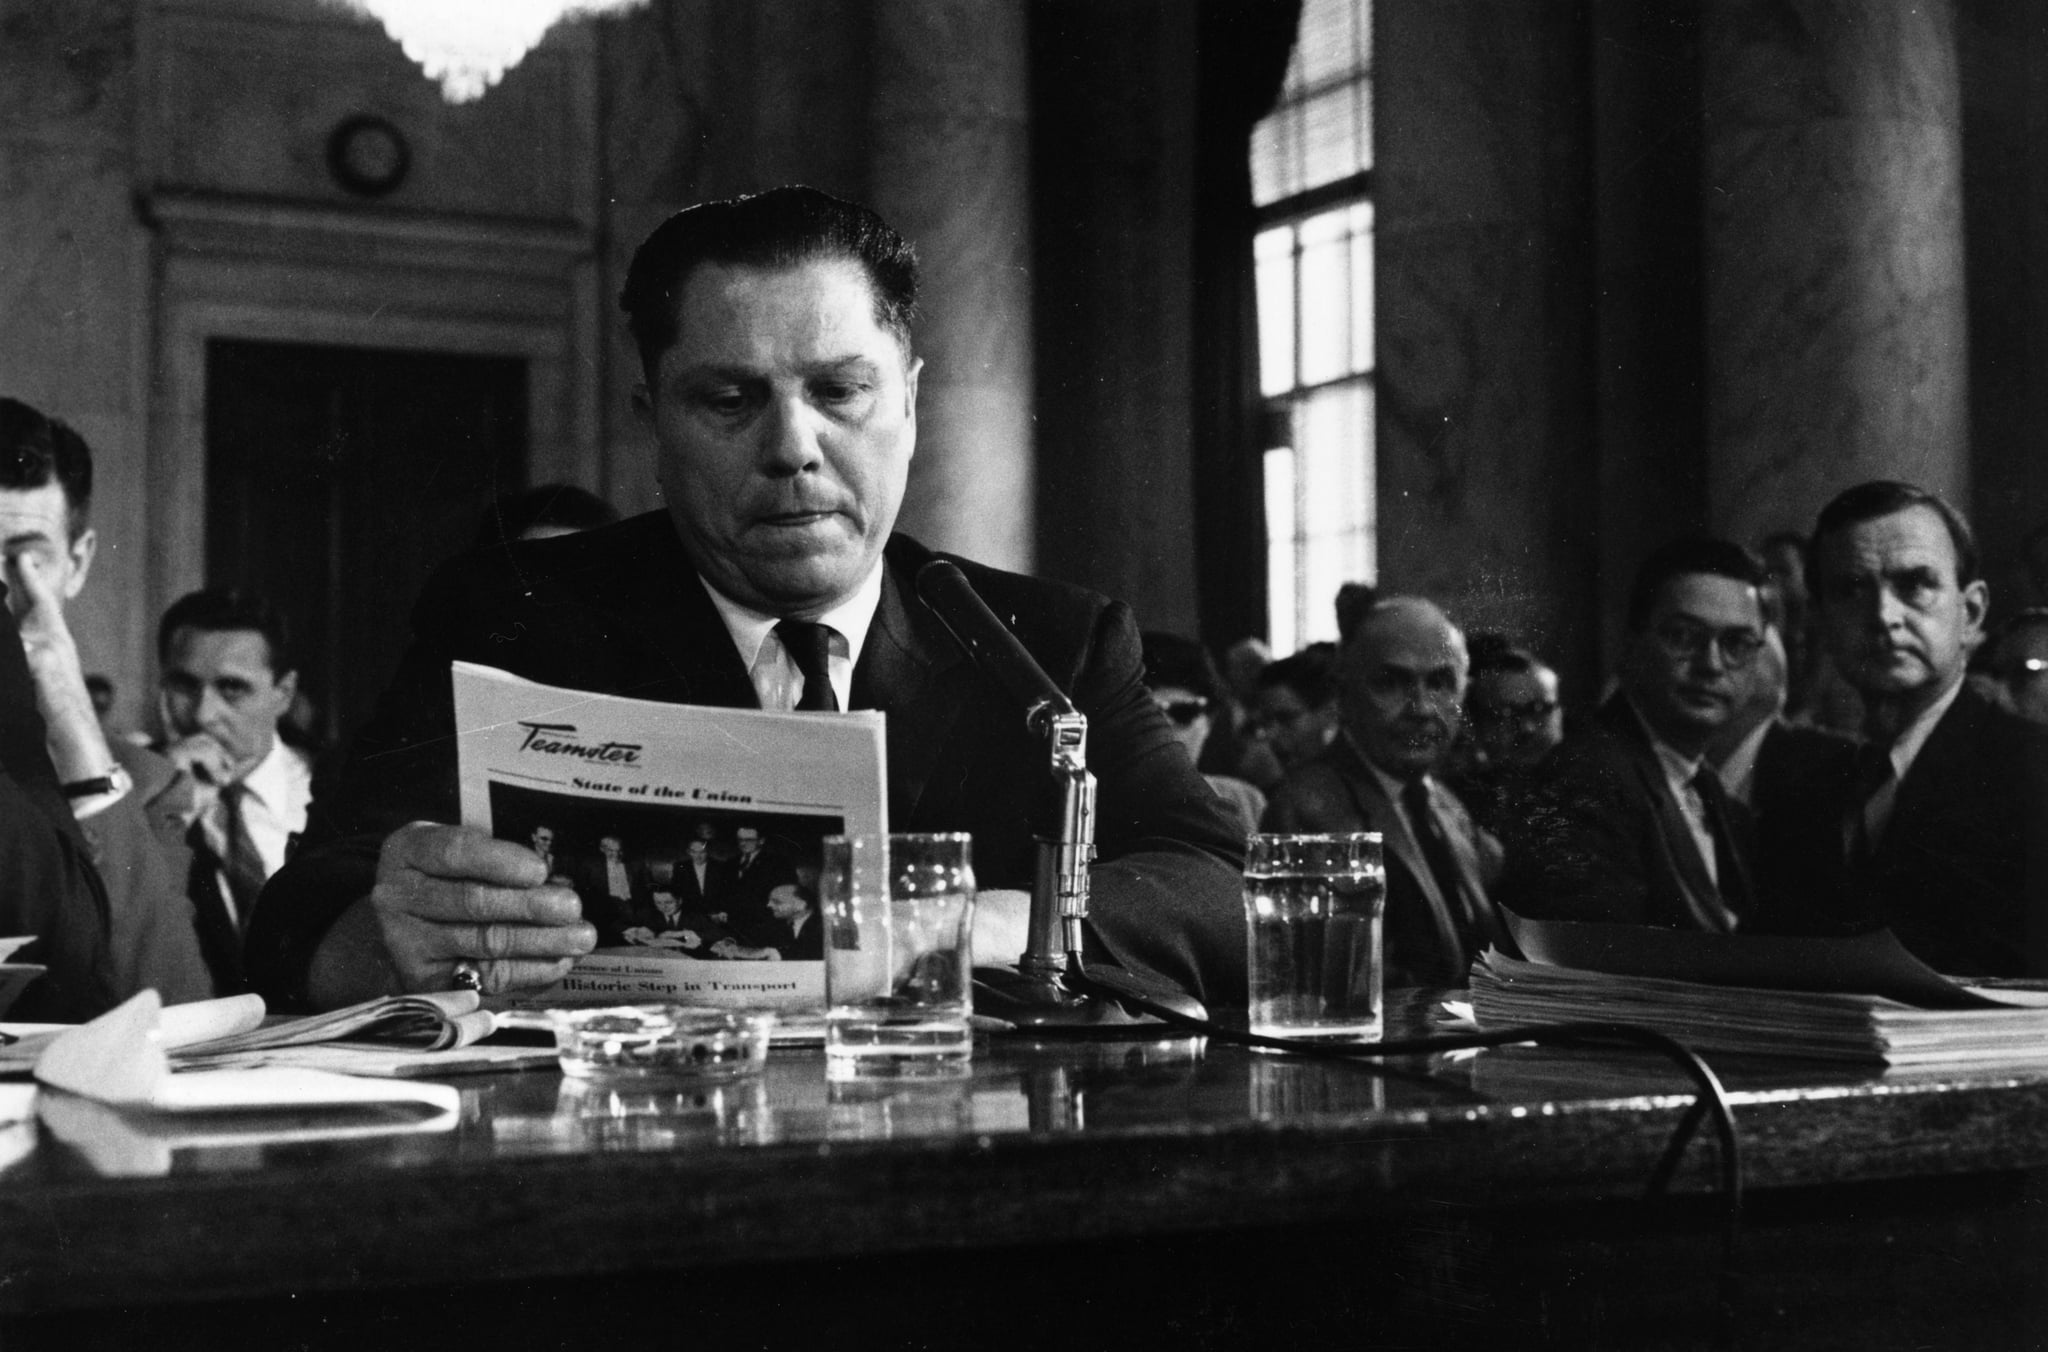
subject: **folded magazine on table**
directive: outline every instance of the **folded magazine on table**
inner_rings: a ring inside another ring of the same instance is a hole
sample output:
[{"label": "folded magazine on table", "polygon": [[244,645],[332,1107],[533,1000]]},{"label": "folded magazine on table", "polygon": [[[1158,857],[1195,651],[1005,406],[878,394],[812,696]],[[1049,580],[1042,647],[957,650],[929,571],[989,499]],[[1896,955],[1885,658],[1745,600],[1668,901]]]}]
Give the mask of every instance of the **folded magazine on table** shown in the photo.
[{"label": "folded magazine on table", "polygon": [[885,832],[885,723],[880,712],[793,713],[671,704],[545,686],[473,663],[452,665],[463,823],[544,852],[555,879],[576,889],[600,945],[557,985],[518,1002],[530,1006],[663,1000],[775,1008],[787,1015],[823,1010],[823,930],[817,887],[821,841],[826,835]]},{"label": "folded magazine on table", "polygon": [[1482,1028],[1583,1020],[1628,1023],[1666,1033],[1699,1051],[1872,1063],[1895,1069],[2048,1068],[2048,991],[2023,984],[1963,984],[1936,973],[1906,951],[1888,930],[1837,938],[1702,933],[1640,926],[1538,921],[1509,916],[1510,929],[1526,960],[1490,950],[1475,960],[1470,975],[1474,1013]]}]

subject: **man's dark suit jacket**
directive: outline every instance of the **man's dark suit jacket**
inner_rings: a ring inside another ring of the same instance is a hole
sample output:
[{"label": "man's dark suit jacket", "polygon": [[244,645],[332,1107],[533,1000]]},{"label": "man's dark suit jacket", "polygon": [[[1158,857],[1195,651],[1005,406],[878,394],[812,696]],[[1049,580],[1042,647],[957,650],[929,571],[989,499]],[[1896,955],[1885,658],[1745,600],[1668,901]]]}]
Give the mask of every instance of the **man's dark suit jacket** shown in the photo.
[{"label": "man's dark suit jacket", "polygon": [[[653,512],[601,530],[473,553],[442,566],[415,609],[413,646],[341,772],[317,790],[306,845],[268,887],[248,938],[249,968],[265,996],[299,1004],[308,962],[329,925],[371,887],[381,838],[408,820],[459,820],[449,661],[465,658],[555,685],[682,703],[755,708],[753,684],[665,514]],[[1242,845],[1142,684],[1138,633],[1129,608],[1084,591],[957,561],[976,589],[1090,719],[1089,763],[1100,780],[1090,931],[1108,959],[1165,977],[1214,1006],[1242,1006],[1246,998],[1241,886]],[[881,600],[853,677],[851,707],[886,711],[890,829],[972,832],[976,875],[983,888],[1029,888],[1035,871],[1033,833],[1051,830],[1055,805],[1044,749],[1012,702],[970,664],[938,620],[916,598],[911,579],[932,553],[900,535],[889,542]]]},{"label": "man's dark suit jacket", "polygon": [[669,890],[677,897],[685,913],[707,913],[721,910],[734,889],[735,881],[732,863],[707,858],[705,878],[700,888],[693,862],[686,856],[675,863]]},{"label": "man's dark suit jacket", "polygon": [[573,857],[565,873],[582,901],[584,917],[598,928],[601,946],[621,943],[624,930],[639,922],[643,912],[652,910],[652,882],[646,862],[635,859],[624,860],[629,896],[624,900],[615,899],[609,892],[609,882],[605,859],[599,855]]},{"label": "man's dark suit jacket", "polygon": [[1340,735],[1319,755],[1289,773],[1275,789],[1261,826],[1266,831],[1319,833],[1369,831],[1381,832],[1387,888],[1382,940],[1387,984],[1463,987],[1473,960],[1495,933],[1488,889],[1500,872],[1501,852],[1497,841],[1476,826],[1455,794],[1444,784],[1436,783],[1430,803],[1444,827],[1461,879],[1462,896],[1444,897],[1402,810],[1388,795],[1350,739]]},{"label": "man's dark suit jacket", "polygon": [[1892,814],[1866,867],[1853,872],[1843,854],[1842,823],[1855,792],[1853,762],[1844,755],[1810,773],[1785,818],[1763,820],[1767,862],[1783,879],[1784,904],[1798,909],[1773,918],[1773,929],[1844,930],[1889,926],[1909,950],[1939,971],[1960,975],[2048,975],[2048,731],[2005,712],[1965,687],[1931,732],[1897,787]]},{"label": "man's dark suit jacket", "polygon": [[[1670,789],[1648,733],[1628,702],[1617,694],[1549,755],[1520,810],[1507,823],[1508,865],[1501,900],[1511,911],[1537,918],[1642,924],[1712,931],[1729,929],[1720,893]],[[1730,803],[1734,843],[1753,879],[1755,844],[1741,804]]]},{"label": "man's dark suit jacket", "polygon": [[814,906],[807,914],[801,932],[793,931],[789,922],[772,916],[764,923],[755,926],[737,936],[737,941],[744,946],[755,948],[774,948],[784,961],[822,961],[824,956],[823,943],[824,922]]}]

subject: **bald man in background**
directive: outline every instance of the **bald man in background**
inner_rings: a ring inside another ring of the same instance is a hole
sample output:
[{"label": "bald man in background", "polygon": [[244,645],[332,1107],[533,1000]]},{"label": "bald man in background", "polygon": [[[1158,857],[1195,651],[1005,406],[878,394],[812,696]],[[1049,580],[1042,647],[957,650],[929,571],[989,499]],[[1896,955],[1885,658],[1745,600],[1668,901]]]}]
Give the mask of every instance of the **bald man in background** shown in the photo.
[{"label": "bald man in background", "polygon": [[1498,937],[1499,927],[1489,890],[1500,871],[1501,846],[1477,826],[1456,794],[1436,777],[1456,739],[1469,666],[1463,635],[1436,605],[1417,596],[1380,599],[1362,613],[1339,653],[1337,672],[1339,733],[1320,754],[1291,770],[1275,791],[1262,824],[1268,832],[1381,832],[1388,885],[1383,944],[1388,985],[1462,986],[1473,957]]}]

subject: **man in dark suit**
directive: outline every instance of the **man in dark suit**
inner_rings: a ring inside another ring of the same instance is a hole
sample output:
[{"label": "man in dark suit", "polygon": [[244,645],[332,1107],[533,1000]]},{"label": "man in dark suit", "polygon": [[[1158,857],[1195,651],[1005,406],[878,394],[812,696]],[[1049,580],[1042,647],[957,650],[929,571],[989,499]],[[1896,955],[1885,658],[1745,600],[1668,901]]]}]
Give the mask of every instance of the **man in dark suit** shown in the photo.
[{"label": "man in dark suit", "polygon": [[1492,837],[1475,826],[1455,792],[1435,778],[1455,739],[1468,668],[1463,636],[1435,605],[1418,597],[1381,599],[1359,618],[1337,661],[1339,733],[1320,754],[1289,772],[1274,792],[1263,822],[1264,830],[1284,832],[1381,832],[1388,888],[1383,933],[1386,979],[1390,985],[1462,986],[1472,958],[1499,934],[1488,887],[1499,872],[1500,848]]},{"label": "man in dark suit", "polygon": [[648,868],[644,860],[626,858],[622,836],[609,831],[600,838],[598,856],[576,860],[571,873],[572,884],[581,901],[583,916],[597,927],[600,945],[620,944],[625,930],[643,922],[652,909],[652,884]]},{"label": "man in dark suit", "polygon": [[116,988],[116,966],[109,944],[112,927],[107,893],[89,858],[88,847],[65,796],[50,756],[44,724],[11,607],[0,603],[0,935],[37,937],[8,960],[46,967],[5,1014],[26,1021],[84,1021],[104,1012],[126,994]]},{"label": "man in dark suit", "polygon": [[[1774,857],[1803,874],[1804,891],[1845,925],[1887,924],[1910,950],[1937,969],[1963,975],[2048,975],[2043,932],[2048,909],[2048,731],[1995,707],[1965,684],[1968,656],[1980,640],[1989,597],[1969,525],[1940,497],[1911,485],[1879,480],[1846,490],[1821,511],[1809,546],[1809,573],[1821,634],[1838,669],[1862,696],[1866,745],[1836,779],[1834,795],[1812,794],[1803,832],[1793,831]],[[1833,879],[1814,874],[1816,863],[1834,868]]]},{"label": "man in dark suit", "polygon": [[675,864],[669,889],[678,900],[681,913],[686,916],[709,916],[724,909],[734,886],[733,864],[711,858],[708,841],[694,837],[686,844],[686,856]]},{"label": "man in dark suit", "polygon": [[187,885],[193,857],[182,840],[198,808],[190,781],[161,755],[106,736],[92,700],[66,609],[86,588],[99,537],[90,522],[94,474],[92,449],[73,428],[17,400],[0,398],[0,539],[5,543],[9,609],[15,619],[47,738],[47,748],[92,860],[107,888],[114,993],[122,998],[153,986],[168,1004],[207,998],[215,993]]},{"label": "man in dark suit", "polygon": [[1762,565],[1747,551],[1727,541],[1679,540],[1654,552],[1639,569],[1631,589],[1619,691],[1550,755],[1520,814],[1511,814],[1504,904],[1520,913],[1546,918],[1633,923],[1724,932],[1733,929],[1753,905],[1756,893],[1754,840],[1746,809],[1729,798],[1706,752],[1715,734],[1737,715],[1748,692],[1743,675],[1763,650]]},{"label": "man in dark suit", "polygon": [[768,918],[734,937],[712,944],[712,953],[731,959],[818,961],[823,960],[823,926],[814,900],[802,886],[790,881],[774,887],[766,900]]},{"label": "man in dark suit", "polygon": [[[1013,703],[969,662],[913,588],[931,552],[892,531],[913,452],[918,371],[907,336],[917,288],[912,250],[873,213],[808,189],[784,189],[677,213],[635,255],[623,296],[646,376],[635,405],[654,438],[667,510],[582,534],[482,551],[451,562],[428,585],[415,614],[415,642],[346,771],[321,794],[309,845],[272,883],[250,941],[260,987],[289,1002],[330,1006],[395,988],[442,989],[472,962],[490,992],[536,988],[559,979],[596,938],[570,890],[548,886],[530,849],[447,824],[458,817],[448,662],[469,658],[551,684],[709,706],[885,710],[891,828],[972,832],[977,876],[985,889],[1029,888],[1034,872],[1033,830],[1048,830],[1055,805],[1044,750]],[[1091,721],[1090,763],[1101,784],[1089,943],[1106,959],[1161,975],[1217,1005],[1245,1001],[1240,848],[1142,685],[1138,634],[1128,608],[1082,591],[961,563],[970,581]],[[1006,932],[1003,952],[982,925],[993,909],[977,908],[977,946],[985,962],[1021,951],[1021,923]]]}]

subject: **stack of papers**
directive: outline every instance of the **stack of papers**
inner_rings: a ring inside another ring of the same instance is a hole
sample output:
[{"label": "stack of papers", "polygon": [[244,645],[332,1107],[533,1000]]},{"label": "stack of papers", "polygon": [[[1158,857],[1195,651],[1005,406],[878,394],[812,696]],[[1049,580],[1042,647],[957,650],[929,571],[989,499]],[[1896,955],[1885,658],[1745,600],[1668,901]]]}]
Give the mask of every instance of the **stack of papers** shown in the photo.
[{"label": "stack of papers", "polygon": [[1472,965],[1471,990],[1476,1017],[1482,1028],[1579,1021],[1619,1022],[1660,1031],[1701,1052],[1804,1058],[1907,1069],[2048,1068],[2048,992],[2010,987],[1962,986],[1913,960],[1888,932],[1837,939],[1698,934],[1633,927],[1514,920],[1510,926],[1528,961],[1490,950]]}]

